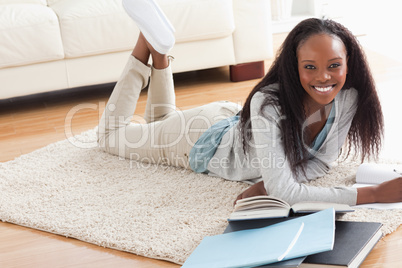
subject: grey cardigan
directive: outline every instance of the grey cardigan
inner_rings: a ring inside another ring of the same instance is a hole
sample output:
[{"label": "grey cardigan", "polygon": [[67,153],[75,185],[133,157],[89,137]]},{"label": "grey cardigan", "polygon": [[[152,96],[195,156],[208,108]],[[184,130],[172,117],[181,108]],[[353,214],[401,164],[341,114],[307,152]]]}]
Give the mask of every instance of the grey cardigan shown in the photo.
[{"label": "grey cardigan", "polygon": [[[321,201],[341,203],[356,205],[357,190],[353,188],[342,187],[326,188],[309,186],[302,183],[325,175],[330,169],[332,164],[339,157],[339,151],[344,143],[357,107],[357,90],[353,89],[341,90],[335,98],[334,102],[335,108],[335,119],[324,142],[318,151],[309,150],[314,156],[307,162],[306,176],[294,177],[284,152],[280,122],[282,115],[279,107],[272,105],[266,107],[260,112],[262,103],[265,97],[265,93],[258,92],[253,97],[250,104],[251,128],[253,134],[250,143],[248,157],[244,155],[238,124],[233,127],[224,135],[220,145],[208,165],[209,174],[230,180],[254,183],[263,180],[268,194],[278,197],[291,204],[303,201]],[[269,85],[269,89],[278,89],[278,84]]]}]

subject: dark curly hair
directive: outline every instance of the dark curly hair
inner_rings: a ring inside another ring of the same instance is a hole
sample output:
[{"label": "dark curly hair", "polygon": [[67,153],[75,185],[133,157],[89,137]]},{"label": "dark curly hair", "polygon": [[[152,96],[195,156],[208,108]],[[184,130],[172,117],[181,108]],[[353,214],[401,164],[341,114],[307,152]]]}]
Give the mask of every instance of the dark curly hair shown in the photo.
[{"label": "dark curly hair", "polygon": [[[358,91],[358,98],[357,109],[347,136],[348,146],[346,157],[350,154],[352,147],[363,160],[372,156],[377,157],[380,150],[383,133],[383,117],[381,107],[372,75],[364,53],[359,43],[352,33],[342,25],[332,20],[311,18],[300,22],[288,35],[277,54],[276,58],[265,77],[256,85],[249,95],[241,112],[239,124],[242,136],[243,148],[246,154],[249,146],[248,142],[251,138],[250,105],[252,97],[258,92],[263,92],[268,94],[261,107],[261,111],[268,105],[278,105],[286,120],[281,120],[280,124],[284,145],[285,154],[290,164],[292,171],[296,176],[300,170],[304,173],[308,158],[308,151],[302,143],[302,126],[306,118],[303,105],[303,97],[305,93],[299,78],[297,52],[299,47],[310,37],[317,34],[327,34],[339,38],[343,43],[346,49],[348,60],[348,73],[345,84],[342,90],[347,90],[353,87]],[[279,83],[279,91],[267,91],[266,86],[275,83]]]}]

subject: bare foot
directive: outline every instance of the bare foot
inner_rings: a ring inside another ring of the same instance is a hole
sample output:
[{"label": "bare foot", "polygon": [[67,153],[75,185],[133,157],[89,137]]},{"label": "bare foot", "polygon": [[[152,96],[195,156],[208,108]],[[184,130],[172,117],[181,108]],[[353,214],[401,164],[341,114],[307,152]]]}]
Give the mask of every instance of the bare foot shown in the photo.
[{"label": "bare foot", "polygon": [[147,66],[151,52],[148,47],[147,41],[146,40],[142,33],[140,33],[137,42],[131,55],[133,56]]},{"label": "bare foot", "polygon": [[144,38],[144,39],[152,57],[153,67],[156,69],[164,69],[168,67],[169,66],[169,62],[168,58],[166,54],[161,54],[153,48],[151,44]]},{"label": "bare foot", "polygon": [[151,54],[152,56],[153,67],[156,69],[164,69],[168,67],[169,66],[169,62],[168,58],[166,54],[161,54],[153,48],[151,44],[147,41],[142,33],[140,33],[136,45],[133,50],[132,55],[133,56],[140,61],[146,65],[148,61]]}]

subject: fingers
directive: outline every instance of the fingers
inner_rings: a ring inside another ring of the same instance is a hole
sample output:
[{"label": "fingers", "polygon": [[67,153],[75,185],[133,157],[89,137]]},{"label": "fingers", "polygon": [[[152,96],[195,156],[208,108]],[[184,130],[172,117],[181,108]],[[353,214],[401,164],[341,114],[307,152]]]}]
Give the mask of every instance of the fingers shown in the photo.
[{"label": "fingers", "polygon": [[267,195],[267,192],[264,186],[263,180],[253,185],[237,196],[236,200],[234,202],[234,206],[238,200],[250,197],[261,195]]},{"label": "fingers", "polygon": [[388,203],[401,202],[402,200],[402,177],[400,177],[389,181],[387,181],[376,186],[375,194],[376,200],[376,202],[383,203]]},{"label": "fingers", "polygon": [[233,204],[233,206],[236,205],[236,202],[241,199],[243,199],[243,195],[242,197],[243,193],[242,193],[238,195]]}]

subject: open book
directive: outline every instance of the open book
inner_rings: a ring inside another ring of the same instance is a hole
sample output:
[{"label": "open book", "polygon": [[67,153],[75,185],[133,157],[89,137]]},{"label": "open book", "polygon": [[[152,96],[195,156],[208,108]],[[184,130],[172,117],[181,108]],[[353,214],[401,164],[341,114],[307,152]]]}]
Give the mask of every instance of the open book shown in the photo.
[{"label": "open book", "polygon": [[286,202],[276,197],[271,196],[261,195],[262,196],[257,196],[241,199],[237,201],[233,211],[227,220],[230,221],[256,219],[273,218],[288,217],[291,213],[300,214],[312,213],[330,208],[334,208],[336,213],[341,213],[352,212],[354,211],[349,205],[343,204],[319,202],[303,202],[295,204],[291,206]]},{"label": "open book", "polygon": [[[382,164],[368,163],[364,163],[359,166],[356,175],[356,183],[352,186],[357,188],[362,187],[368,186],[377,185],[382,183],[402,176],[402,165]],[[362,207],[381,209],[389,209],[402,208],[402,202],[397,203],[378,203],[359,205],[354,207]]]},{"label": "open book", "polygon": [[353,186],[358,187],[367,186],[380,184],[386,181],[388,181],[402,176],[402,166],[400,165],[381,164],[369,163],[364,163],[359,166],[356,175],[356,184]]}]

